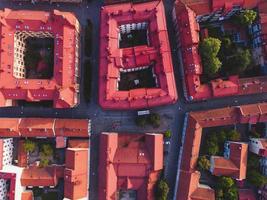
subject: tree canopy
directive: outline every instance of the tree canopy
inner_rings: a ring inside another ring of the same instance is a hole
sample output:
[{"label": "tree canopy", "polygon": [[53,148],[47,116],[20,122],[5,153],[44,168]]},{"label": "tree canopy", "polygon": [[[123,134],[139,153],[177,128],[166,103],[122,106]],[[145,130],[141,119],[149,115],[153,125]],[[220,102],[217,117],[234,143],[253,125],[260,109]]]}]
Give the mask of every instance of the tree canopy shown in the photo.
[{"label": "tree canopy", "polygon": [[31,153],[35,151],[36,147],[36,143],[33,141],[26,139],[23,144],[23,147],[25,151]]},{"label": "tree canopy", "polygon": [[219,177],[217,182],[216,189],[216,199],[221,200],[237,200],[238,198],[238,193],[237,188],[233,179],[229,177],[226,177],[222,176],[224,177]]},{"label": "tree canopy", "polygon": [[237,17],[238,19],[238,23],[239,23],[244,26],[247,26],[252,24],[255,20],[257,16],[257,12],[253,11],[255,10],[250,10],[249,9],[245,10],[246,11],[240,13]]},{"label": "tree canopy", "polygon": [[167,200],[167,197],[169,192],[169,188],[168,184],[165,179],[160,179],[162,180],[159,180],[156,186],[155,195],[157,200]]},{"label": "tree canopy", "polygon": [[198,168],[199,166],[200,170],[209,170],[210,168],[210,164],[211,166],[210,162],[209,158],[208,160],[206,156],[201,156],[200,158],[199,156],[198,164]]},{"label": "tree canopy", "polygon": [[209,38],[206,38],[201,42],[199,47],[200,49],[200,53],[202,61],[204,72],[204,73],[208,75],[212,75],[218,72],[222,65],[221,61],[218,59],[217,55],[219,51],[221,46],[221,42],[219,39],[211,37],[207,37]]}]

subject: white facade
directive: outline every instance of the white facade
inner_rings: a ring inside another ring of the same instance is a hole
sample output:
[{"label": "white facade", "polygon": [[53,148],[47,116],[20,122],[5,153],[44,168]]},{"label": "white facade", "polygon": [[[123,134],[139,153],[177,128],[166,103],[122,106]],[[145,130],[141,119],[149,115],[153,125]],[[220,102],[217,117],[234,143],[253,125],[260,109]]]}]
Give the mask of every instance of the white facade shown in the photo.
[{"label": "white facade", "polygon": [[250,138],[249,145],[249,151],[256,154],[259,154],[260,149],[263,149],[263,146],[260,140],[261,140],[263,139],[255,138]]}]

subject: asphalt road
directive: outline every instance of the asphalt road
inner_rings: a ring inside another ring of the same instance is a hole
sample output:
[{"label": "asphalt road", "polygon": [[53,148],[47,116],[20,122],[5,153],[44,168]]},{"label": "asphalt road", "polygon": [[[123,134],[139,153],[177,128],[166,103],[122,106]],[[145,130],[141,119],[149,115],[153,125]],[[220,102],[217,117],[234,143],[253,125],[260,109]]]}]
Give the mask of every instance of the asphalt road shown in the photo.
[{"label": "asphalt road", "polygon": [[[93,26],[93,50],[91,58],[93,64],[92,95],[92,99],[90,103],[85,101],[82,93],[80,105],[72,109],[61,109],[30,107],[0,108],[0,117],[38,117],[73,118],[90,118],[92,122],[91,151],[90,195],[90,200],[97,200],[97,178],[98,148],[98,134],[104,131],[133,132],[161,132],[171,128],[172,132],[170,151],[166,168],[166,177],[170,185],[170,200],[172,198],[177,170],[177,163],[180,145],[180,139],[183,126],[184,116],[186,112],[212,109],[221,107],[234,106],[253,103],[264,102],[267,98],[267,93],[261,94],[236,97],[230,97],[210,100],[207,102],[201,102],[187,103],[183,97],[182,84],[178,66],[178,59],[175,36],[171,17],[173,0],[165,0],[165,5],[168,29],[173,58],[173,62],[177,84],[179,99],[177,103],[173,105],[165,106],[154,108],[152,110],[161,114],[163,121],[162,125],[157,129],[150,127],[142,128],[136,127],[134,123],[135,111],[105,111],[100,108],[97,102],[98,95],[97,86],[98,80],[97,76],[98,72],[99,32],[99,13],[102,3],[100,0],[93,0],[89,3],[85,2],[79,5],[63,4],[57,4],[39,3],[35,5],[28,3],[12,3],[4,0],[0,0],[0,9],[7,8],[17,9],[48,10],[55,9],[74,12],[78,18],[82,26],[85,26],[87,19],[91,19]],[[85,60],[82,51],[81,63]],[[113,127],[114,122],[120,125],[116,127]],[[81,91],[83,91],[83,84],[81,85]],[[80,73],[83,74],[83,66]],[[83,78],[80,83],[83,83]]]}]

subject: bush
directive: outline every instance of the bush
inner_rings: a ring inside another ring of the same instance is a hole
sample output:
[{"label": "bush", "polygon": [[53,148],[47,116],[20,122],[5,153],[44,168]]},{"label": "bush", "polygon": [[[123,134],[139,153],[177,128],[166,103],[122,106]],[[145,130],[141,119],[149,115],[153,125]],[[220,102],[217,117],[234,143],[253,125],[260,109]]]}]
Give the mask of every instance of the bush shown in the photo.
[{"label": "bush", "polygon": [[169,188],[168,184],[165,179],[160,179],[162,180],[159,180],[156,186],[156,189],[155,196],[157,200],[167,200],[167,197],[169,192]]},{"label": "bush", "polygon": [[206,158],[208,157],[204,156],[201,156],[200,158],[199,156],[198,162],[198,166],[200,170],[209,170],[210,168],[210,160]]},{"label": "bush", "polygon": [[26,139],[23,144],[23,147],[26,152],[31,153],[35,151],[36,147],[36,143],[30,140]]},{"label": "bush", "polygon": [[167,130],[164,135],[165,138],[171,138],[171,130]]}]

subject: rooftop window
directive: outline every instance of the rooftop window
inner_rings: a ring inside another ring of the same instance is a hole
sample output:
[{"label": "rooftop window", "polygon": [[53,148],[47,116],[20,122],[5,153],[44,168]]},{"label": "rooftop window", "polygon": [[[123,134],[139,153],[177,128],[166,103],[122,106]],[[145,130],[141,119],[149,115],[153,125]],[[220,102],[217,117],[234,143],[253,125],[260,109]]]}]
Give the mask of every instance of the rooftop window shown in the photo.
[{"label": "rooftop window", "polygon": [[127,69],[124,69],[120,71],[120,77],[118,81],[118,90],[121,91],[128,91],[132,89],[143,88],[153,88],[157,87],[157,79],[152,65],[148,66],[145,66]]},{"label": "rooftop window", "polygon": [[14,44],[14,59],[13,76],[17,78],[24,79],[50,79],[53,77],[54,57],[54,39],[52,34],[47,32],[28,32],[22,31],[15,33]]},{"label": "rooftop window", "polygon": [[144,22],[140,23],[124,24],[119,26],[119,31],[120,29],[119,36],[119,48],[126,48],[131,47],[144,45],[148,45],[149,44],[148,29],[148,24],[147,22]]}]

